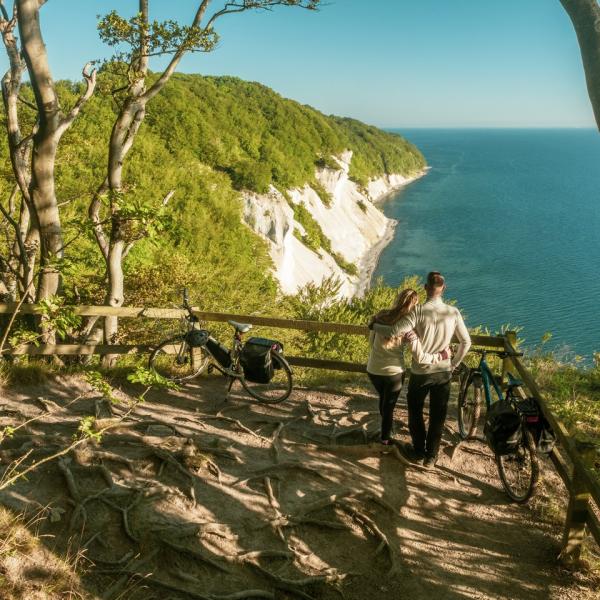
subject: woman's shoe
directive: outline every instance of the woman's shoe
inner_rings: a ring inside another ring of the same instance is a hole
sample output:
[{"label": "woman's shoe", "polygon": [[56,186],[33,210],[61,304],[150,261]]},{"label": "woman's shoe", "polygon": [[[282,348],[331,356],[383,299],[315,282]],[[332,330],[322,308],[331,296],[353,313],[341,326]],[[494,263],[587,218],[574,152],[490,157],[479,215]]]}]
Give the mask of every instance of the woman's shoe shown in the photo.
[{"label": "woman's shoe", "polygon": [[379,444],[381,449],[381,452],[384,454],[390,453],[394,447],[394,443],[393,440],[387,440],[380,440]]}]

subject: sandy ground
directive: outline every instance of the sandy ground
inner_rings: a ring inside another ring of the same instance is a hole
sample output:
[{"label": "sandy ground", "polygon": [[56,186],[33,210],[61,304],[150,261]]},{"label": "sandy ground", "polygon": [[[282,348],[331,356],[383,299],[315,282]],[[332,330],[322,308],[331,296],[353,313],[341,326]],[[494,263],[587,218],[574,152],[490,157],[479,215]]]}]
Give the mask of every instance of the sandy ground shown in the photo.
[{"label": "sandy ground", "polygon": [[[272,598],[367,599],[481,599],[532,600],[597,598],[594,577],[575,575],[559,567],[560,527],[533,502],[524,506],[512,505],[502,491],[491,454],[481,442],[471,441],[452,452],[457,442],[453,420],[449,420],[440,461],[432,472],[407,466],[394,454],[382,455],[371,441],[377,434],[378,418],[374,396],[363,391],[351,394],[298,390],[283,405],[260,406],[238,391],[226,402],[223,379],[210,377],[175,392],[154,391],[123,426],[106,434],[100,444],[92,444],[62,461],[45,465],[0,495],[0,503],[12,509],[42,516],[36,526],[47,551],[57,556],[78,554],[82,588],[88,598],[147,600]],[[109,418],[108,405],[73,377],[34,387],[2,392],[0,426],[18,423],[43,412],[43,417],[0,445],[0,458],[4,467],[27,447],[37,459],[71,438],[81,417],[90,413]],[[1,575],[17,590],[5,598],[36,598],[24,582],[32,568],[24,552],[21,572],[17,564]],[[541,495],[561,488],[549,465],[542,464]],[[406,440],[406,415],[403,403],[397,408],[397,438]]]}]

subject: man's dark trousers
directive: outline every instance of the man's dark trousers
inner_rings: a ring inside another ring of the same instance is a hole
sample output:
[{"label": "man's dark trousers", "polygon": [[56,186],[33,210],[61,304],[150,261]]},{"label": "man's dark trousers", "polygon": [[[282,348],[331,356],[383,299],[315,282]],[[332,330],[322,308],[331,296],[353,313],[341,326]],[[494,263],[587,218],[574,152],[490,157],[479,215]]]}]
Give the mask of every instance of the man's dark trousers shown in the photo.
[{"label": "man's dark trousers", "polygon": [[[408,387],[407,396],[409,423],[409,429],[412,439],[413,447],[416,452],[432,458],[437,457],[441,440],[450,394],[450,388],[451,372],[444,372],[425,374],[411,374]],[[423,414],[424,402],[429,393],[429,424],[426,432]]]}]

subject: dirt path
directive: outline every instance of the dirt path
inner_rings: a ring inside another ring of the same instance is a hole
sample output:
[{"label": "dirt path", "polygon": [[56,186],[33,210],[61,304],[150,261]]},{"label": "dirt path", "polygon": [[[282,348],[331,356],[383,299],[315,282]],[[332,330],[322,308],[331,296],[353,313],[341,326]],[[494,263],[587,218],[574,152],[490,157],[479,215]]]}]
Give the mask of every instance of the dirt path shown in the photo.
[{"label": "dirt path", "polygon": [[[596,598],[592,582],[577,582],[556,564],[560,531],[531,507],[510,504],[501,489],[491,454],[481,442],[470,442],[452,453],[456,440],[452,418],[448,423],[441,459],[433,472],[408,467],[395,455],[380,455],[378,445],[367,443],[377,435],[378,421],[375,400],[368,392],[348,394],[299,390],[280,406],[262,406],[237,393],[225,403],[223,379],[207,378],[178,392],[155,392],[137,409],[131,421],[61,463],[52,464],[0,495],[1,504],[34,513],[44,506],[46,518],[38,526],[48,548],[60,555],[85,547],[87,570],[81,581],[90,598],[116,599],[277,598],[367,599],[581,599]],[[40,456],[71,437],[81,416],[107,410],[77,379],[62,379],[39,387],[2,393],[0,427],[46,411],[24,434],[2,442],[0,456],[5,465],[30,443]],[[397,437],[406,439],[404,404],[397,409]],[[547,464],[542,475],[552,486],[558,485]],[[83,391],[83,397],[64,409],[68,401]]]}]

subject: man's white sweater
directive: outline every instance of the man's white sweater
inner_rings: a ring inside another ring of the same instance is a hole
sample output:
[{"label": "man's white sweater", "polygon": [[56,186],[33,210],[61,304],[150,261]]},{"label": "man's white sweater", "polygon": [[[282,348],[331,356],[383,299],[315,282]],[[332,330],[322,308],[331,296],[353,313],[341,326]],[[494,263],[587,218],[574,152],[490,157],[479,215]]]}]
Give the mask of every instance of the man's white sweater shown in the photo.
[{"label": "man's white sweater", "polygon": [[419,337],[424,352],[428,354],[438,353],[448,347],[454,335],[458,338],[459,344],[458,349],[452,359],[442,360],[434,364],[426,364],[415,361],[414,356],[411,372],[415,374],[425,374],[451,371],[462,361],[471,345],[471,339],[460,312],[458,309],[443,302],[442,298],[438,296],[427,300],[424,304],[416,306],[414,310],[398,321],[392,327],[384,325],[376,324],[372,327],[376,332],[385,336],[400,336],[414,329]]}]

